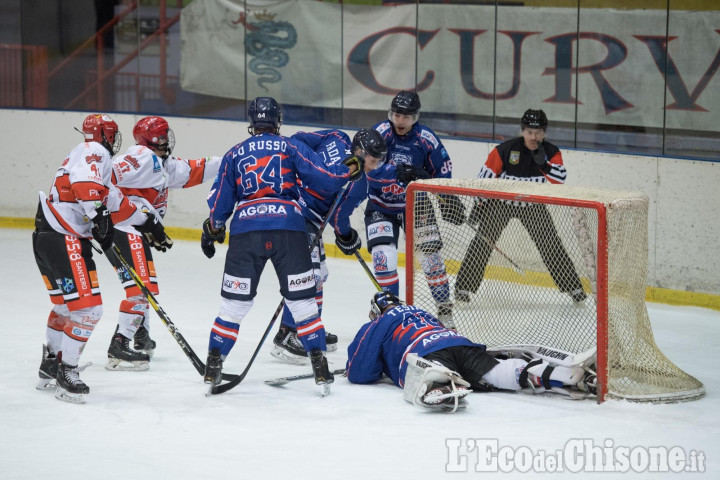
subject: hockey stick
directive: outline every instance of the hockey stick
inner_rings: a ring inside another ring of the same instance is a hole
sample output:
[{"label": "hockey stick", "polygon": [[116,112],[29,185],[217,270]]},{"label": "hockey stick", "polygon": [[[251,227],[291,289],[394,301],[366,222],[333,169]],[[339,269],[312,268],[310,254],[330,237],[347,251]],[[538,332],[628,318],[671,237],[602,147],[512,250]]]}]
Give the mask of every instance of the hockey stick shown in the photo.
[{"label": "hockey stick", "polygon": [[485,236],[479,232],[477,228],[469,224],[468,225],[475,233],[480,238],[489,246],[495,250],[507,260],[512,266],[515,271],[523,276],[526,272],[505,253]]},{"label": "hockey stick", "polygon": [[[264,383],[270,386],[282,386],[290,382],[294,381],[307,379],[314,378],[314,373],[308,373],[306,374],[302,374],[266,380]],[[337,369],[332,371],[332,375],[340,375],[345,373],[346,369]]]},{"label": "hockey stick", "polygon": [[[244,379],[253,363],[273,326],[285,305],[285,299],[283,298],[277,308],[255,350],[246,367],[241,374],[232,380],[226,383],[214,386],[210,390],[210,394],[221,394],[237,386]],[[346,184],[336,197],[327,214],[324,218],[319,228],[316,236],[309,247],[311,252],[322,240],[322,234],[331,216],[339,204],[349,184]],[[223,374],[223,379],[226,377]]]},{"label": "hockey stick", "polygon": [[[512,265],[514,270],[518,273],[523,275],[525,274],[524,270],[505,253],[485,236],[481,234],[477,228],[469,223],[469,217],[465,222],[475,233],[480,238],[489,246],[495,250],[501,255]],[[438,195],[438,201],[442,203],[446,203],[448,201]]]},{"label": "hockey stick", "polygon": [[[169,331],[200,375],[204,375],[205,371],[205,365],[200,359],[169,317],[164,310],[158,303],[153,294],[123,256],[118,247],[114,243],[108,252],[112,252],[116,258],[128,272],[149,303],[153,308]],[[236,379],[237,375],[222,373],[223,379],[231,381]]]},{"label": "hockey stick", "polygon": [[356,257],[378,291],[382,291],[382,287],[379,284],[371,270],[369,268],[367,264],[362,257],[357,249],[354,253]]}]

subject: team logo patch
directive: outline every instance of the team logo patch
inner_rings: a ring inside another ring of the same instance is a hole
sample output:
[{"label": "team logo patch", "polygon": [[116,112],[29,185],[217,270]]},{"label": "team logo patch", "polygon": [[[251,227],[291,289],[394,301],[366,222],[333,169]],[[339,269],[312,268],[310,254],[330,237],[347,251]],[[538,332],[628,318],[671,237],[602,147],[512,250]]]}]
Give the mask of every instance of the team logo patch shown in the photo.
[{"label": "team logo patch", "polygon": [[288,291],[293,292],[304,290],[315,286],[315,276],[312,269],[306,272],[296,275],[288,275]]},{"label": "team logo patch", "polygon": [[377,251],[372,254],[373,261],[373,265],[376,272],[384,272],[388,271],[388,259],[386,255],[381,251]]},{"label": "team logo patch", "polygon": [[62,279],[62,290],[66,292],[66,293],[70,293],[75,287],[75,283],[74,283],[73,279],[71,279],[66,277]]},{"label": "team logo patch", "polygon": [[242,295],[249,295],[251,282],[249,278],[242,278],[233,276],[228,274],[224,274],[223,281],[222,290],[231,294]]},{"label": "team logo patch", "polygon": [[509,163],[513,165],[517,165],[519,162],[520,156],[520,152],[518,151],[510,151]]},{"label": "team logo patch", "polygon": [[392,154],[391,159],[392,164],[396,165],[401,164],[406,164],[413,165],[413,159],[412,155],[407,153],[394,151]]},{"label": "team logo patch", "polygon": [[368,227],[368,241],[372,240],[379,237],[383,237],[392,236],[393,232],[393,228],[391,222],[386,221],[373,224]]},{"label": "team logo patch", "polygon": [[439,142],[435,135],[424,129],[421,132],[420,136],[432,144],[434,148],[438,148]]}]

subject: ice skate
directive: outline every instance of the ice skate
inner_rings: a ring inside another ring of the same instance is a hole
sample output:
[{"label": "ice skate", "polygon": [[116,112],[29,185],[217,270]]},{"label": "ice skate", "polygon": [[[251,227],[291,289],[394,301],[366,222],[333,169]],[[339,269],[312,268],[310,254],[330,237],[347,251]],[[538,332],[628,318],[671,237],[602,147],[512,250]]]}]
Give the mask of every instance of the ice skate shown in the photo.
[{"label": "ice skate", "polygon": [[337,335],[335,335],[326,331],[326,346],[327,352],[333,352],[337,350],[338,345],[338,339]]},{"label": "ice skate", "polygon": [[212,349],[208,355],[205,370],[204,379],[204,383],[208,385],[208,389],[207,396],[211,395],[213,387],[220,384],[222,380],[222,373],[223,361],[219,349]]},{"label": "ice skate", "polygon": [[309,363],[309,359],[306,351],[299,339],[295,330],[285,325],[281,325],[276,335],[273,340],[274,346],[271,355],[281,361],[297,365],[305,365]]},{"label": "ice skate", "polygon": [[587,372],[585,376],[583,377],[582,381],[577,384],[578,389],[589,394],[593,395],[597,395],[597,377],[595,373]]},{"label": "ice skate", "polygon": [[50,353],[47,345],[42,345],[42,358],[38,373],[39,379],[35,389],[42,390],[52,390],[56,389],[56,380],[58,368],[58,364],[56,355]]},{"label": "ice skate", "polygon": [[572,298],[574,302],[578,304],[584,302],[584,301],[587,297],[586,293],[581,289],[577,289],[567,293]]},{"label": "ice skate", "polygon": [[129,347],[129,339],[125,337],[121,334],[116,332],[112,339],[108,352],[108,360],[105,366],[106,370],[117,371],[145,371],[149,369],[149,362],[150,358],[147,354],[133,350]]},{"label": "ice skate", "polygon": [[439,409],[455,411],[467,407],[467,401],[465,398],[471,390],[462,385],[449,383],[434,383],[422,397],[422,403],[426,406]]},{"label": "ice skate", "polygon": [[144,326],[140,326],[134,336],[134,348],[135,350],[148,355],[149,358],[152,358],[154,351],[156,347],[156,342],[150,338],[149,332]]},{"label": "ice skate", "polygon": [[315,379],[315,383],[321,387],[321,396],[327,396],[330,392],[330,386],[334,381],[334,375],[329,369],[327,360],[324,352],[318,349],[310,351],[310,358]]},{"label": "ice skate", "polygon": [[471,295],[469,291],[456,289],[455,293],[455,297],[456,301],[462,302],[465,303],[469,303],[471,299],[470,295]]},{"label": "ice skate", "polygon": [[79,372],[77,366],[71,366],[61,362],[57,368],[57,374],[56,378],[57,386],[55,394],[56,399],[79,404],[85,403],[87,394],[89,394],[90,389],[79,377]]},{"label": "ice skate", "polygon": [[455,329],[456,327],[453,320],[453,303],[443,303],[438,305],[438,319],[443,326],[448,329]]}]

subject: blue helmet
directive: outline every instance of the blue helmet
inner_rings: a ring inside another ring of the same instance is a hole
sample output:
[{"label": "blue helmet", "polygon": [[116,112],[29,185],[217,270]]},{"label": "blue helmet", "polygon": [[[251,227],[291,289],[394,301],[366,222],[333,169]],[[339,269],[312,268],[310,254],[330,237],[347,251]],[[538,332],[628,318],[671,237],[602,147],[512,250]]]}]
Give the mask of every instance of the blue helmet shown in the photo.
[{"label": "blue helmet", "polygon": [[402,303],[398,297],[389,291],[378,291],[373,297],[371,301],[370,319],[374,320],[381,315],[392,305],[401,305]]},{"label": "blue helmet", "polygon": [[378,159],[382,162],[384,160],[388,150],[386,141],[378,131],[374,129],[361,129],[355,135],[352,142],[352,153],[355,154],[357,148],[359,148],[369,155]]},{"label": "blue helmet", "polygon": [[280,107],[275,99],[271,97],[256,97],[250,104],[248,110],[248,116],[250,124],[249,130],[252,135],[254,130],[260,128],[271,128],[278,132],[282,123],[282,112]]},{"label": "blue helmet", "polygon": [[416,92],[408,91],[400,91],[394,98],[391,103],[391,110],[392,112],[404,115],[417,115],[421,107],[421,104],[419,96]]}]

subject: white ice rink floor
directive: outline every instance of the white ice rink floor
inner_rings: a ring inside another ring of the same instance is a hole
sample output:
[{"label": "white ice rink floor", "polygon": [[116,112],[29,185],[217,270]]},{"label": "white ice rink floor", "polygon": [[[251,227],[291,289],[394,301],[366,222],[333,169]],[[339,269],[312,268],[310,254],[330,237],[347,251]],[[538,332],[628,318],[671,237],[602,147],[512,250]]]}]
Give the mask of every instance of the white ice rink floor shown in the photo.
[{"label": "white ice rink floor", "polygon": [[[203,381],[153,311],[151,333],[158,346],[148,372],[108,372],[103,367],[123,292],[105,257],[96,257],[106,312],[87,345],[81,361],[93,363],[82,375],[92,390],[85,405],[75,405],[56,400],[52,393],[35,390],[47,315],[51,306],[33,259],[30,230],[0,229],[2,252],[0,342],[0,480],[37,479],[142,479],[347,479],[537,478],[538,464],[555,471],[554,462],[538,461],[559,451],[584,453],[574,447],[591,442],[617,461],[605,465],[630,472],[572,473],[590,453],[565,460],[556,476],[600,479],[685,477],[720,478],[720,368],[720,311],[647,304],[658,346],[674,363],[704,382],[707,396],[696,402],[655,406],[611,400],[599,406],[592,401],[572,401],[557,397],[502,393],[471,393],[467,410],[454,414],[435,413],[404,403],[401,390],[389,384],[357,386],[337,377],[330,396],[321,398],[313,380],[299,381],[278,389],[264,385],[264,379],[309,372],[309,368],[282,364],[270,356],[270,337],[245,380],[232,391],[206,399]],[[160,288],[159,302],[204,362],[210,329],[217,312],[225,249],[222,245],[212,261],[203,256],[198,243],[178,241],[170,252],[155,256]],[[365,320],[374,288],[356,260],[328,259],[330,278],[326,286],[323,320],[330,331],[340,336],[340,349],[328,355],[333,368],[344,368],[347,345]],[[241,373],[280,300],[273,268],[268,265],[253,309],[240,328],[240,338],[225,365],[225,372]],[[705,473],[639,473],[651,447],[665,447],[670,457],[684,455]],[[517,467],[508,473],[478,473],[473,470],[493,460],[473,446],[496,444],[502,454],[499,464]],[[516,463],[501,461],[512,456]]]}]

